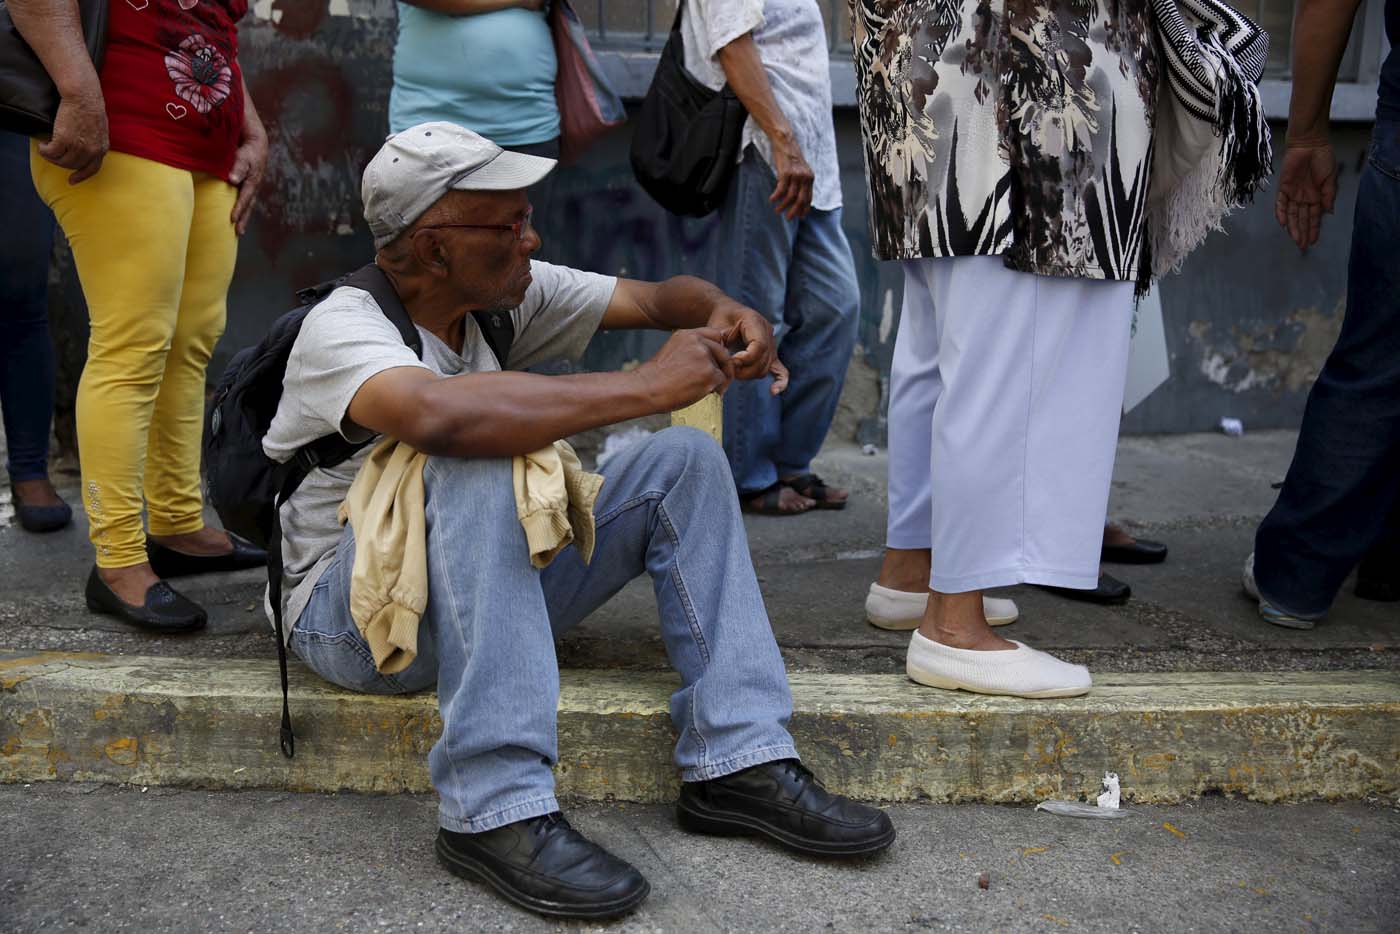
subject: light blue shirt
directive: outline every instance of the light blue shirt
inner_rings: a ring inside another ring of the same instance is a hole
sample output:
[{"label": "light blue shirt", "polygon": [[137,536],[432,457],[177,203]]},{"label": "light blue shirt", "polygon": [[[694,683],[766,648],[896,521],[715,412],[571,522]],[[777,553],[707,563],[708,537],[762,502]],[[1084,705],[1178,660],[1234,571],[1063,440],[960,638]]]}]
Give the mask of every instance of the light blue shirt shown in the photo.
[{"label": "light blue shirt", "polygon": [[395,50],[389,110],[390,131],[396,133],[420,123],[441,120],[464,126],[499,144],[513,146],[547,142],[560,136],[560,122],[554,92],[557,61],[548,23],[543,13],[520,9],[508,9],[482,14],[457,16],[435,13],[402,2],[398,3],[398,37]]}]

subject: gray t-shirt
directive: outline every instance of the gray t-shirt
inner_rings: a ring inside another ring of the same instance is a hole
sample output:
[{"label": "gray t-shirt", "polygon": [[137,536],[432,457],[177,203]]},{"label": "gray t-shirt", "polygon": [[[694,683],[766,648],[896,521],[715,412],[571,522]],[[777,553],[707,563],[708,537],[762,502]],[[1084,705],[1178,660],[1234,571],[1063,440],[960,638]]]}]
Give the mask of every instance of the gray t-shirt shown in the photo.
[{"label": "gray t-shirt", "polygon": [[[465,319],[464,346],[457,352],[420,326],[424,355],[420,362],[370,296],[362,290],[342,286],[307,315],[289,356],[280,404],[262,445],[267,456],[284,463],[301,447],[335,431],[352,441],[362,441],[372,435],[347,420],[348,406],[362,385],[379,372],[396,367],[420,367],[444,376],[501,370],[471,315]],[[516,331],[506,368],[517,370],[550,360],[579,358],[598,327],[614,291],[617,279],[540,262],[531,262],[533,280],[521,305],[510,312]],[[319,577],[333,559],[342,533],[336,514],[357,473],[373,446],[368,444],[359,454],[335,468],[313,470],[282,509],[284,621],[288,638]]]},{"label": "gray t-shirt", "polygon": [[[698,81],[715,90],[724,86],[726,77],[716,55],[721,48],[750,31],[776,102],[791,125],[799,145],[814,174],[812,208],[830,211],[843,206],[833,122],[829,54],[821,13],[816,0],[688,0],[681,22],[685,67]],[[740,153],[752,143],[770,167],[773,163],[771,142],[751,116],[745,122]]]}]

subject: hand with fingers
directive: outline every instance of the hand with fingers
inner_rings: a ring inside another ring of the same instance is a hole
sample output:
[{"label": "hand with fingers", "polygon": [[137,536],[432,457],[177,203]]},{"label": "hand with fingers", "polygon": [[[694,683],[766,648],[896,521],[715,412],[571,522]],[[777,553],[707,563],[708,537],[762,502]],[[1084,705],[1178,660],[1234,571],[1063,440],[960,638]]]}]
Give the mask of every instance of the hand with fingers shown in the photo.
[{"label": "hand with fingers", "polygon": [[692,404],[712,392],[723,393],[735,376],[735,368],[725,343],[725,332],[714,327],[675,331],[657,353],[632,372],[643,382],[657,412],[671,412]]},{"label": "hand with fingers", "polygon": [[773,168],[778,181],[769,200],[776,211],[790,221],[806,217],[811,209],[814,180],[814,174],[796,140],[773,140]]},{"label": "hand with fingers", "polygon": [[41,157],[58,166],[74,170],[68,181],[75,185],[97,174],[109,147],[108,123],[103,95],[94,77],[93,82],[77,94],[61,98],[51,138],[39,144],[38,151]]},{"label": "hand with fingers", "polygon": [[1329,141],[1305,142],[1290,139],[1279,170],[1275,213],[1278,222],[1301,249],[1305,251],[1318,241],[1323,214],[1333,213],[1337,189],[1337,165]]},{"label": "hand with fingers", "polygon": [[786,367],[778,360],[772,324],[755,310],[736,303],[730,303],[714,313],[708,323],[710,327],[724,331],[724,344],[732,353],[730,360],[734,367],[734,378],[743,381],[758,379],[770,375],[775,378],[770,390],[773,395],[778,395],[787,388],[789,377]]},{"label": "hand with fingers", "polygon": [[251,120],[245,118],[243,131],[228,180],[238,188],[238,194],[230,218],[238,235],[243,235],[250,222],[258,188],[266,168],[269,147],[267,133],[255,115]]}]

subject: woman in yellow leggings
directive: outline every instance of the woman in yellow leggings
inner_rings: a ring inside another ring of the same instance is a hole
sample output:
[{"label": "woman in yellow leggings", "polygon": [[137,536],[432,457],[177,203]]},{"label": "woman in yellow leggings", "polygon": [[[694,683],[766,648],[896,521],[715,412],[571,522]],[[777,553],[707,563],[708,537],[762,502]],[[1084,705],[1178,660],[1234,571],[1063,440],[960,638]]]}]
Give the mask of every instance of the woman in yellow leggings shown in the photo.
[{"label": "woman in yellow leggings", "polygon": [[[204,609],[170,587],[162,578],[260,565],[265,553],[204,524],[198,472],[207,363],[225,324],[226,296],[236,262],[237,236],[245,228],[266,155],[266,137],[238,70],[236,22],[246,11],[246,0],[197,0],[189,10],[182,4],[111,4],[108,43],[100,77],[86,54],[70,0],[12,0],[13,19],[57,83],[63,99],[51,140],[31,144],[34,183],[68,237],[89,309],[92,335],[76,404],[83,501],[97,558],[85,590],[89,607],[145,628],[169,632],[198,628],[207,621]],[[141,523],[145,505],[150,538]]]}]

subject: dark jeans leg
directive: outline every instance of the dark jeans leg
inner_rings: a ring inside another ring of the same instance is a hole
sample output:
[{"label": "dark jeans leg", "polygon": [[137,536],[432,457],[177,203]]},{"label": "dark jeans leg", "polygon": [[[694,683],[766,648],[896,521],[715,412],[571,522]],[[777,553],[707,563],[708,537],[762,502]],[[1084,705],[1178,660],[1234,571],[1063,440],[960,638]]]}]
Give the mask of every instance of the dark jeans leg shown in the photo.
[{"label": "dark jeans leg", "polygon": [[0,131],[0,277],[0,401],[7,443],[7,469],[12,482],[46,477],[54,390],[54,353],[49,334],[47,304],[47,278],[55,226],[54,217],[35,192],[30,175],[28,138]]},{"label": "dark jeans leg", "polygon": [[1348,574],[1381,536],[1400,492],[1400,121],[1377,122],[1370,157],[1361,177],[1353,233],[1345,317],[1338,340],[1309,396],[1294,458],[1276,505],[1258,529],[1256,540],[1256,579],[1261,595],[1283,611],[1311,618],[1326,612]]}]

